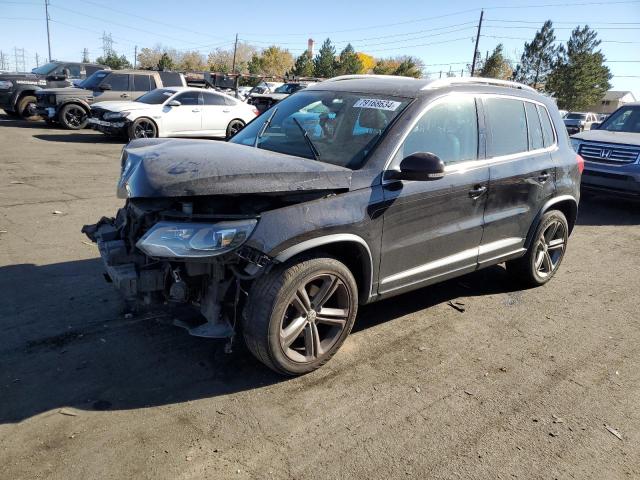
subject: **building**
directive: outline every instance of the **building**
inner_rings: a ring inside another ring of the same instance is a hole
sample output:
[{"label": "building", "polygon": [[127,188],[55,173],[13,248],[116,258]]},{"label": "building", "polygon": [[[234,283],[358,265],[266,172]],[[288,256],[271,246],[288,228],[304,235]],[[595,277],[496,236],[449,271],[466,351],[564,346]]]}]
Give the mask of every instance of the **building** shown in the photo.
[{"label": "building", "polygon": [[632,92],[628,91],[617,91],[611,90],[606,92],[604,98],[598,103],[584,110],[599,113],[604,113],[608,114],[613,112],[624,104],[637,101],[636,100]]}]

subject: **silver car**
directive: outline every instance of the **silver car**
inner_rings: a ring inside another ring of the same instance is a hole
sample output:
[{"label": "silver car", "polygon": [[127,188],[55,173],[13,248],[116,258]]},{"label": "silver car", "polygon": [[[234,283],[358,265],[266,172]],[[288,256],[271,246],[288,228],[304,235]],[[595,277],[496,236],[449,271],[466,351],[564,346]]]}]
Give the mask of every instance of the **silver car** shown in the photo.
[{"label": "silver car", "polygon": [[572,112],[564,117],[564,122],[568,132],[570,135],[591,129],[593,123],[599,122],[595,113],[587,112]]},{"label": "silver car", "polygon": [[629,195],[640,196],[640,102],[627,104],[621,107],[613,113],[601,124],[594,126],[592,130],[579,133],[571,137],[572,144],[577,153],[581,155],[586,163],[582,178],[582,188]]}]

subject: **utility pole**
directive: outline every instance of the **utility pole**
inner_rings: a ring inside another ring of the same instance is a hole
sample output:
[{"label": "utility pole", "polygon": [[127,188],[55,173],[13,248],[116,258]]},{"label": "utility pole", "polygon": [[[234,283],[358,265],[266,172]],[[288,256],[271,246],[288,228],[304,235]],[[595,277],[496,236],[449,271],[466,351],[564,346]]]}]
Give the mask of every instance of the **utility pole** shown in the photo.
[{"label": "utility pole", "polygon": [[134,50],[134,69],[137,69],[137,45],[135,45]]},{"label": "utility pole", "polygon": [[475,73],[476,61],[478,54],[478,47],[481,30],[483,18],[483,10],[481,10],[480,18],[479,20],[476,39],[474,48],[472,65],[471,70],[471,76],[473,77]]},{"label": "utility pole", "polygon": [[45,2],[46,25],[47,29],[47,33],[48,51],[49,61],[51,61],[51,51],[50,34],[50,30],[49,23],[50,19],[48,11],[49,0],[44,0]]},{"label": "utility pole", "polygon": [[35,54],[36,67],[39,67],[39,56],[37,52]]},{"label": "utility pole", "polygon": [[89,55],[89,51],[86,47],[83,49],[82,56],[82,62],[86,63],[90,62]]},{"label": "utility pole", "polygon": [[236,56],[238,39],[238,34],[236,33],[234,46],[234,50],[232,66],[232,73],[235,73],[236,60]]}]

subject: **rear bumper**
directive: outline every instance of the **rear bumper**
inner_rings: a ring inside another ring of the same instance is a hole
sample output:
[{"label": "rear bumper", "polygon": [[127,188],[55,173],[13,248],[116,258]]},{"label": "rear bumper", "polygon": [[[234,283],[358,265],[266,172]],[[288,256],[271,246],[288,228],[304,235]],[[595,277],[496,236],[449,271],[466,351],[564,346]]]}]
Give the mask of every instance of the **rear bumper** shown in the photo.
[{"label": "rear bumper", "polygon": [[583,188],[591,190],[604,191],[610,193],[616,193],[626,195],[640,196],[640,165],[634,163],[622,166],[615,166],[601,165],[588,162],[585,162],[585,169],[582,176],[582,180],[581,184]]}]

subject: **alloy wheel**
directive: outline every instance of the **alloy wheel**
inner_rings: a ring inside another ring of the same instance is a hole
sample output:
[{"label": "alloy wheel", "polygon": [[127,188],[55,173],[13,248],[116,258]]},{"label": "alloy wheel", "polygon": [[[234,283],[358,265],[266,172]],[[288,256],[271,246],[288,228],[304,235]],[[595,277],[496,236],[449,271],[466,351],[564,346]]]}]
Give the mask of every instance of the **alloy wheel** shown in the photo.
[{"label": "alloy wheel", "polygon": [[239,121],[235,121],[230,124],[229,129],[229,137],[232,137],[244,128],[244,124]]},{"label": "alloy wheel", "polygon": [[67,124],[73,127],[80,127],[85,119],[86,115],[83,109],[79,107],[73,107],[68,109],[65,113],[65,120]]},{"label": "alloy wheel", "polygon": [[343,281],[336,275],[329,273],[321,273],[304,281],[290,299],[281,322],[280,331],[280,345],[285,355],[294,362],[305,363],[314,361],[330,350],[340,338],[346,326],[351,313],[349,290]]},{"label": "alloy wheel", "polygon": [[545,278],[553,273],[559,264],[564,254],[566,246],[566,232],[564,224],[557,220],[550,223],[542,232],[539,238],[536,246],[535,261],[534,265],[536,272],[541,278]]},{"label": "alloy wheel", "polygon": [[135,125],[134,132],[134,138],[151,138],[155,137],[155,127],[148,121],[144,120],[139,122]]}]

